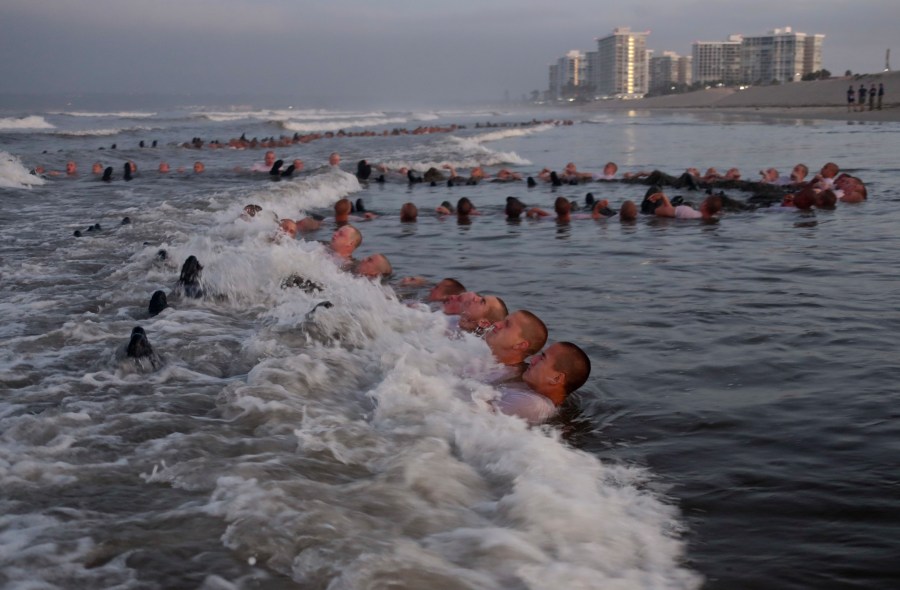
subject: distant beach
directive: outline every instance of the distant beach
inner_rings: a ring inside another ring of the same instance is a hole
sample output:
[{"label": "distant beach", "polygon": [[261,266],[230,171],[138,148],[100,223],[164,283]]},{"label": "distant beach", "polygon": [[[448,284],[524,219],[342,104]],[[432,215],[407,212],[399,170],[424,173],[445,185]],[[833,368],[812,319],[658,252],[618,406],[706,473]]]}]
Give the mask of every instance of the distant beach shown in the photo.
[{"label": "distant beach", "polygon": [[[777,85],[750,87],[743,90],[732,88],[713,88],[695,92],[624,101],[616,100],[596,102],[583,107],[586,111],[651,109],[656,110],[697,111],[780,118],[900,122],[900,72],[886,72],[816,81],[800,82]],[[850,84],[857,88],[863,83],[867,88],[872,83],[885,85],[885,95],[882,110],[847,111],[846,92]]]}]

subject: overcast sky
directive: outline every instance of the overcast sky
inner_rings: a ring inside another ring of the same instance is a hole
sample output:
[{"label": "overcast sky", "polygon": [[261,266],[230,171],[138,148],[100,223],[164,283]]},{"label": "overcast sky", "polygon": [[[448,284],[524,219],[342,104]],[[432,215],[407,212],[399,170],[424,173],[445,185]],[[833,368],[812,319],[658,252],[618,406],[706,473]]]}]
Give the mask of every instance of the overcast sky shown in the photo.
[{"label": "overcast sky", "polygon": [[335,100],[382,107],[443,106],[461,101],[499,101],[507,91],[513,100],[534,89],[546,89],[548,65],[571,49],[594,50],[598,39],[619,25],[650,32],[648,47],[659,52],[670,50],[689,56],[693,40],[723,40],[731,33],[760,34],[790,25],[794,31],[825,34],[824,67],[835,73],[881,71],[886,48],[894,50],[893,69],[900,69],[900,0],[610,0],[81,0],[0,0],[0,93],[71,93],[75,92],[259,94],[297,97],[297,103]]}]

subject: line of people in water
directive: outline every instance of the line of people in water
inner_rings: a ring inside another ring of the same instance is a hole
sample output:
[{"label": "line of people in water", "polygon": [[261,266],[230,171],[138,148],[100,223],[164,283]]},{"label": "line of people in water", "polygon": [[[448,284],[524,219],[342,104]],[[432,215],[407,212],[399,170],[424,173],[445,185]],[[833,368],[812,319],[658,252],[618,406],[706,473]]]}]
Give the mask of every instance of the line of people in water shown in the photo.
[{"label": "line of people in water", "polygon": [[[569,395],[585,383],[591,372],[591,361],[581,348],[570,342],[554,342],[545,348],[548,338],[548,329],[538,316],[528,310],[518,310],[510,313],[504,301],[498,296],[469,291],[456,279],[445,278],[432,287],[421,303],[409,303],[428,311],[440,312],[447,317],[448,335],[472,333],[483,338],[495,360],[504,369],[495,381],[500,395],[490,403],[494,411],[520,417],[533,425],[541,424],[552,418]],[[374,254],[357,262],[352,256],[362,242],[362,235],[356,227],[347,223],[335,228],[327,247],[334,260],[341,268],[367,278],[385,277],[393,271],[383,254]],[[168,295],[162,289],[153,293],[147,311],[152,318],[167,308],[171,297],[200,298],[206,295],[201,278],[203,266],[193,254],[185,260],[173,291]],[[139,326],[133,330],[125,354],[139,364],[147,363],[155,370],[160,364],[158,355],[154,352],[144,329]],[[281,283],[283,288],[299,288],[309,293],[320,293],[325,289],[320,285],[298,276],[290,276]],[[410,277],[400,282],[398,289],[422,288],[428,284],[425,278]],[[243,210],[247,220],[256,217],[262,210],[259,206],[249,205]],[[327,300],[316,305],[307,316],[322,307],[333,307]],[[282,224],[276,240],[291,234]],[[164,261],[168,255],[165,250],[160,250],[156,257]]]},{"label": "line of people in water", "polygon": [[[590,360],[581,348],[571,342],[556,342],[542,351],[549,335],[546,326],[536,315],[526,310],[520,310],[510,314],[505,302],[498,296],[466,290],[457,279],[447,278],[433,286],[424,302],[435,306],[430,311],[440,311],[448,317],[448,326],[452,333],[458,331],[476,334],[483,337],[495,359],[506,368],[499,387],[500,395],[493,403],[496,410],[523,418],[531,424],[540,424],[553,417],[568,395],[578,389],[586,382],[591,370]],[[394,271],[384,254],[376,253],[357,261],[353,259],[353,254],[362,243],[362,232],[351,224],[347,199],[341,199],[336,210],[343,212],[334,219],[337,225],[327,246],[341,268],[370,279],[384,279]],[[424,277],[407,277],[397,287],[419,288],[428,284]],[[281,231],[288,237],[296,236],[282,224]],[[249,206],[257,213],[255,206]]]},{"label": "line of people in water", "polygon": [[[601,173],[586,172],[578,169],[574,163],[568,162],[560,173],[545,167],[537,174],[524,179],[528,188],[536,188],[540,182],[556,188],[594,182],[618,182],[626,184],[643,184],[659,188],[658,193],[665,187],[690,190],[712,189],[720,191],[731,189],[752,193],[746,202],[747,208],[773,205],[804,188],[812,188],[817,194],[826,190],[834,192],[836,202],[854,203],[866,200],[867,191],[861,179],[844,174],[839,175],[836,164],[828,163],[812,179],[808,179],[809,169],[805,164],[797,163],[788,175],[781,175],[776,168],[768,168],[759,172],[759,179],[745,180],[738,168],[730,168],[723,174],[711,167],[703,174],[697,168],[689,167],[677,177],[657,170],[629,172],[619,175],[617,164],[608,161]],[[484,182],[514,183],[523,180],[523,174],[502,167],[492,175],[481,166],[475,166],[466,174],[460,174],[452,164],[442,164],[442,171],[432,166],[421,175],[406,166],[393,170],[384,165],[374,165],[365,160],[359,160],[354,173],[361,183],[405,182],[409,184],[427,183],[432,186],[445,183],[449,187],[460,185],[469,186]],[[274,150],[267,150],[262,161],[245,168],[238,166],[231,169],[238,173],[260,173],[271,179],[280,180],[304,172],[306,163],[297,157],[286,165],[284,160],[277,158]],[[66,163],[64,172],[48,171],[41,167],[34,168],[31,173],[40,175],[78,177],[77,164],[71,160]],[[104,167],[99,161],[92,164],[91,174],[105,181],[114,180],[114,167]],[[137,165],[132,159],[123,163],[122,180],[132,180],[137,174]],[[341,158],[339,152],[331,152],[327,165],[333,168],[340,168]],[[207,172],[203,161],[194,161],[189,173],[200,174]],[[168,175],[173,169],[164,161],[157,166],[157,174]],[[188,171],[181,165],[175,171],[182,174]]]}]

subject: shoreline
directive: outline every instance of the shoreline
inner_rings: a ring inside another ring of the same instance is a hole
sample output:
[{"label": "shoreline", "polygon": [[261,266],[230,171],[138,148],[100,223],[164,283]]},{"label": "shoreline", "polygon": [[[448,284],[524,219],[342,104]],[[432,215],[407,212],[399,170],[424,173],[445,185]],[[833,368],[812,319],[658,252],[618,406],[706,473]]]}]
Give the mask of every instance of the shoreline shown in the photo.
[{"label": "shoreline", "polygon": [[900,122],[900,107],[892,105],[880,111],[847,112],[845,106],[842,112],[840,107],[793,107],[789,106],[775,107],[637,107],[629,110],[641,110],[672,113],[684,113],[718,115],[741,117],[753,117],[757,118],[844,121],[851,123],[865,123]]},{"label": "shoreline", "polygon": [[[687,93],[652,97],[633,100],[614,100],[597,102],[577,107],[585,114],[606,111],[654,111],[674,113],[692,113],[780,119],[832,120],[863,123],[868,122],[900,122],[900,72],[879,73],[805,82],[796,82],[777,85],[751,87],[741,90],[733,88],[713,88]],[[883,84],[885,88],[882,110],[875,110],[847,111],[847,91],[850,86],[857,88],[862,84],[867,88],[874,84]]]}]

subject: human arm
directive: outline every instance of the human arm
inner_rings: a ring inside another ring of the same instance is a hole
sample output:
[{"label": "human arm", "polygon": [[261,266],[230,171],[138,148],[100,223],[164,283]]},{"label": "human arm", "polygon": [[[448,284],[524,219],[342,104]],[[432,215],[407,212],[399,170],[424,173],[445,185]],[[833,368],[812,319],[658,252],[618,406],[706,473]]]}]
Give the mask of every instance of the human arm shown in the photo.
[{"label": "human arm", "polygon": [[655,216],[674,218],[675,216],[675,208],[674,208],[666,195],[662,193],[657,193],[650,196],[649,200],[654,203],[659,203],[654,212]]}]

